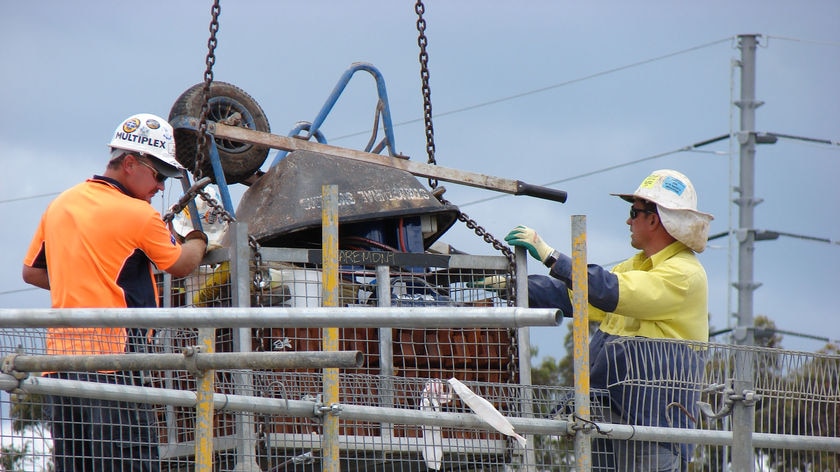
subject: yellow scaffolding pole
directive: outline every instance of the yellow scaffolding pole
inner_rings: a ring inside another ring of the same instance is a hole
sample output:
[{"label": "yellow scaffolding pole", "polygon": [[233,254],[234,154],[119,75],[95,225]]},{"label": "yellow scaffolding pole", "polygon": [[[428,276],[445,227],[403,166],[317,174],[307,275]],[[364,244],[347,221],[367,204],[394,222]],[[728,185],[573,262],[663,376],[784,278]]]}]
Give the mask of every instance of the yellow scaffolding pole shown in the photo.
[{"label": "yellow scaffolding pole", "polygon": [[[590,396],[589,355],[588,273],[587,269],[586,236],[586,217],[582,215],[573,215],[571,219],[572,231],[572,267],[573,301],[574,312],[573,319],[573,347],[575,394],[575,416],[587,423],[591,417]],[[576,470],[582,472],[589,472],[592,466],[591,453],[591,438],[588,429],[583,428],[576,430],[574,444],[576,463]]]},{"label": "yellow scaffolding pole", "polygon": [[[336,185],[323,185],[322,190],[322,255],[323,277],[323,307],[338,307],[338,193]],[[324,368],[323,376],[324,403],[327,407],[324,415],[323,426],[323,439],[322,448],[323,472],[339,472],[339,453],[338,416],[332,412],[330,408],[339,403],[339,381],[337,368]],[[328,352],[338,351],[338,328],[324,328],[322,336],[323,342],[323,351]]]},{"label": "yellow scaffolding pole", "polygon": [[[213,428],[214,406],[214,384],[215,370],[206,370],[199,372],[193,372],[196,376],[196,407],[195,472],[213,472]],[[214,353],[215,332],[214,328],[199,328],[198,333],[198,344],[201,352]]]}]

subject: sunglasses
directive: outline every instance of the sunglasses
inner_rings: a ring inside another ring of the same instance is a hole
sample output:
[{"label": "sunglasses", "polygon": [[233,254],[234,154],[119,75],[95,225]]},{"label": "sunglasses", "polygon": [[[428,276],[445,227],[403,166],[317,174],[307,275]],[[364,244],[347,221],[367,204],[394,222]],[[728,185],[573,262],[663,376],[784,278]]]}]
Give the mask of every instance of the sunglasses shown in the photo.
[{"label": "sunglasses", "polygon": [[168,177],[161,173],[150,164],[141,159],[137,159],[137,162],[146,167],[152,170],[154,179],[159,183],[164,183]]},{"label": "sunglasses", "polygon": [[656,212],[655,210],[651,210],[636,208],[631,206],[630,213],[630,220],[634,219],[639,216],[639,214],[643,213],[650,214],[655,214]]}]

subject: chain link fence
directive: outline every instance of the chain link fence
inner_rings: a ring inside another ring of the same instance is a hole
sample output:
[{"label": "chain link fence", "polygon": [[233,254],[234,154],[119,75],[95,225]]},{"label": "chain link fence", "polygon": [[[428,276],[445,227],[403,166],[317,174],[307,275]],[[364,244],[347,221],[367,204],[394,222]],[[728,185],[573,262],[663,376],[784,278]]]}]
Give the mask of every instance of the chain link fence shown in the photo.
[{"label": "chain link fence", "polygon": [[[340,349],[364,353],[362,364],[340,370],[339,405],[323,405],[323,377],[318,367],[271,369],[249,366],[213,369],[212,451],[215,470],[322,470],[323,415],[338,414],[339,468],[350,471],[495,470],[574,471],[574,434],[588,434],[592,439],[592,470],[633,470],[625,452],[664,447],[679,449],[689,471],[730,471],[733,451],[748,449],[760,470],[832,471],[840,469],[840,357],[834,353],[808,353],[740,346],[627,339],[611,344],[621,362],[610,366],[608,390],[591,392],[591,421],[574,416],[574,388],[529,385],[529,364],[519,350],[527,331],[520,328],[436,327],[424,318],[422,311],[413,311],[417,327],[378,328],[349,326],[340,328]],[[14,370],[14,356],[44,354],[46,328],[34,328],[7,318],[0,329],[0,353],[4,358],[0,470],[55,471],[56,461],[81,455],[107,455],[107,438],[115,438],[149,456],[161,471],[194,471],[198,422],[196,408],[197,371],[191,368],[66,374],[51,378]],[[510,308],[508,289],[486,291],[475,282],[512,276],[506,257],[420,255],[341,251],[340,301],[342,307],[449,308],[455,317],[464,308]],[[211,254],[198,272],[184,279],[160,278],[161,305],[176,309],[258,307],[315,309],[321,305],[320,251],[262,248],[260,258],[237,259],[224,252]],[[216,353],[251,352],[321,352],[321,327],[294,326],[217,327],[213,341]],[[98,422],[103,444],[80,444],[77,451],[56,451],[49,422],[59,396],[82,410],[105,395],[111,400],[109,417],[94,420],[63,417],[64,430]],[[529,440],[525,447],[473,416],[472,410],[452,391],[445,380],[455,377],[492,405]],[[145,340],[148,355],[186,352],[200,343],[196,327],[151,327],[136,335]],[[732,417],[745,411],[753,421],[752,431],[733,429]],[[127,414],[149,429],[124,427]],[[638,426],[641,417],[652,417],[654,426]],[[92,389],[85,388],[91,376],[99,376]]]}]

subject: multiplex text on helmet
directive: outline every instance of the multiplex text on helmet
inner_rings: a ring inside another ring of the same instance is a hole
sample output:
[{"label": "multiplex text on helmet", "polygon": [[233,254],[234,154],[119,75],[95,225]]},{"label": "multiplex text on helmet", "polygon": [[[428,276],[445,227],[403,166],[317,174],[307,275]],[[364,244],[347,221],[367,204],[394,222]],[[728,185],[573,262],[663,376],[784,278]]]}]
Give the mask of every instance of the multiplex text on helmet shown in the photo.
[{"label": "multiplex text on helmet", "polygon": [[125,141],[130,142],[138,143],[138,144],[151,146],[157,148],[166,149],[166,142],[158,139],[152,139],[146,136],[134,134],[127,133],[119,131],[115,134],[115,138]]}]

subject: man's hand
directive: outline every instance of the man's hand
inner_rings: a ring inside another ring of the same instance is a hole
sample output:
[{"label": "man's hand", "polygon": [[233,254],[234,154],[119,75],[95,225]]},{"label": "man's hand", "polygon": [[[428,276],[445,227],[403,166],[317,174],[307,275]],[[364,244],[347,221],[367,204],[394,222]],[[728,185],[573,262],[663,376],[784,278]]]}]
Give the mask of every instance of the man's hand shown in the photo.
[{"label": "man's hand", "polygon": [[528,227],[520,225],[511,230],[505,238],[505,241],[512,246],[518,246],[526,248],[532,257],[545,264],[548,259],[555,251],[552,247],[545,243],[539,236],[536,231]]}]

